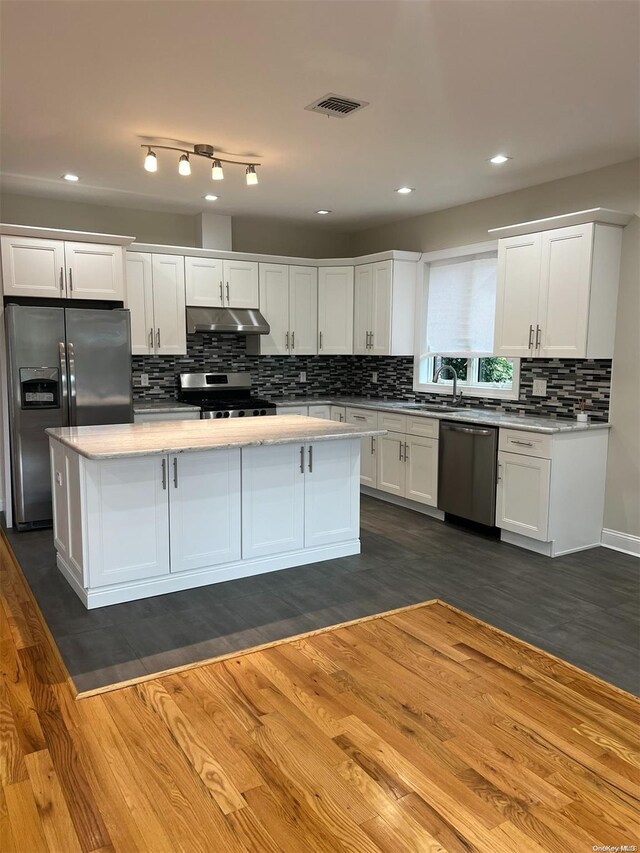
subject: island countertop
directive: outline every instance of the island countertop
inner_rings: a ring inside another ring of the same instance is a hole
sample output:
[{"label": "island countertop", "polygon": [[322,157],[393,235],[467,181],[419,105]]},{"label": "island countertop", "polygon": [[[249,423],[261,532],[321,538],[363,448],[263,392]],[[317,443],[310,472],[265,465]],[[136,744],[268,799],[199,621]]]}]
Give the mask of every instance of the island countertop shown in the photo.
[{"label": "island countertop", "polygon": [[386,430],[369,429],[344,423],[295,415],[285,415],[276,417],[236,418],[223,421],[201,420],[77,427],[51,428],[46,430],[50,437],[71,448],[84,457],[95,460],[189,452],[267,445],[334,440],[382,435]]}]

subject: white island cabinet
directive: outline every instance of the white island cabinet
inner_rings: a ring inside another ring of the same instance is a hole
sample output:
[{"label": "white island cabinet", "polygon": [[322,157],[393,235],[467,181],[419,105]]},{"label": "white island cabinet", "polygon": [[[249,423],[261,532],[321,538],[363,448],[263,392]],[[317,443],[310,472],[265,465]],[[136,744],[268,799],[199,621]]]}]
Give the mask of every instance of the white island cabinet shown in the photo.
[{"label": "white island cabinet", "polygon": [[359,490],[360,442],[363,436],[380,432],[308,417],[287,416],[231,422],[190,421],[49,430],[54,512],[54,535],[58,567],[88,608],[92,608],[289,567],[359,553]]}]

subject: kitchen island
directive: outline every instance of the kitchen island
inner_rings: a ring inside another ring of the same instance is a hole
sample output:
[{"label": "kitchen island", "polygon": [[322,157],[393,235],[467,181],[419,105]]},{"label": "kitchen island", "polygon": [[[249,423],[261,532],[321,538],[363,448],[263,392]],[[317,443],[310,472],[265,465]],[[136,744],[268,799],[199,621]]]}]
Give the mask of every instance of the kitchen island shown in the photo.
[{"label": "kitchen island", "polygon": [[359,479],[361,438],[383,434],[384,430],[362,428],[343,423],[292,415],[279,417],[159,423],[49,429],[54,519],[54,539],[59,569],[88,609],[359,553]]}]

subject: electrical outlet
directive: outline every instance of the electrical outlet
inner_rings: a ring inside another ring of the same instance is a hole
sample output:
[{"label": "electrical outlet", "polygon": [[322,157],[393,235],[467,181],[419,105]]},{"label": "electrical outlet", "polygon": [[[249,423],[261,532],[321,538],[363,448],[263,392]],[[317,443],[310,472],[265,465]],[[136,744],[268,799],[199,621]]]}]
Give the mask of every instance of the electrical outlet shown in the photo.
[{"label": "electrical outlet", "polygon": [[141,373],[140,376],[140,386],[143,387],[148,387],[149,385],[149,375],[146,373]]},{"label": "electrical outlet", "polygon": [[307,376],[306,371],[300,371],[299,377],[299,381],[302,383],[306,383],[307,381]]},{"label": "electrical outlet", "polygon": [[534,396],[547,396],[547,379],[534,379],[533,384],[533,390],[532,392]]},{"label": "electrical outlet", "polygon": [[372,373],[371,380],[373,384],[377,384],[378,382],[378,373],[377,371],[373,371]]}]

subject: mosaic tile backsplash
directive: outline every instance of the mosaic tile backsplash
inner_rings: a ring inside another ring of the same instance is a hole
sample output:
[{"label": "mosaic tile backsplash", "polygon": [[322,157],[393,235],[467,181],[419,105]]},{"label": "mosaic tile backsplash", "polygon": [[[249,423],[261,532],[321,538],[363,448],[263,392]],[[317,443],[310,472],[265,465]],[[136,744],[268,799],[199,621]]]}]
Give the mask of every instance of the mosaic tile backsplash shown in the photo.
[{"label": "mosaic tile backsplash", "polygon": [[[413,357],[335,356],[254,356],[247,353],[247,338],[223,335],[218,336],[195,334],[187,338],[188,355],[175,357],[133,356],[134,398],[140,400],[175,398],[178,374],[182,372],[251,372],[255,394],[269,398],[290,397],[361,396],[371,398],[387,398],[425,401],[442,399],[437,395],[416,394],[413,390]],[[463,405],[524,414],[574,418],[580,399],[585,399],[587,409],[593,420],[604,421],[608,420],[611,371],[611,360],[523,359],[521,363],[520,399],[512,401],[473,397],[463,398]],[[537,378],[547,378],[547,397],[533,397],[533,380]],[[138,386],[142,372],[149,374],[149,387]],[[299,383],[300,371],[306,371],[306,383]],[[377,385],[371,381],[374,370],[378,375]]]}]

